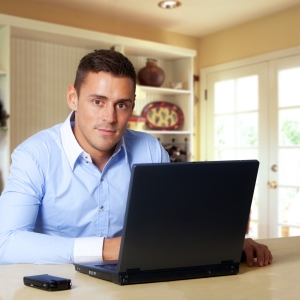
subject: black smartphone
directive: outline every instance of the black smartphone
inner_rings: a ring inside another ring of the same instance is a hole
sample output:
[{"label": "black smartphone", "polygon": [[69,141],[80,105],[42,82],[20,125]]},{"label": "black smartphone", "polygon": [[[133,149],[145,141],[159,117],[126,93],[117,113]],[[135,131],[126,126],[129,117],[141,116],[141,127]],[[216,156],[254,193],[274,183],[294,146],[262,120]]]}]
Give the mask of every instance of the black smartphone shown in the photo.
[{"label": "black smartphone", "polygon": [[43,275],[27,276],[23,277],[24,285],[48,291],[57,291],[71,289],[72,283],[70,279],[59,277],[54,276],[46,274],[41,274]]}]

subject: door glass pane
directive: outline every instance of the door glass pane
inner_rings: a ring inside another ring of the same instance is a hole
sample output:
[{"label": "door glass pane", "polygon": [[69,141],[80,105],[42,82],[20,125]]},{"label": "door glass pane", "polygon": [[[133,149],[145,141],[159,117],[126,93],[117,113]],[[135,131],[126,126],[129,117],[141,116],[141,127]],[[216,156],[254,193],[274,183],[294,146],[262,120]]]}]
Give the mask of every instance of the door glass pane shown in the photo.
[{"label": "door glass pane", "polygon": [[235,85],[234,80],[229,80],[225,81],[221,81],[216,83],[214,88],[215,90],[215,100],[214,102],[215,114],[222,114],[232,112],[234,111],[235,104],[234,103],[235,95],[234,97],[235,91]]},{"label": "door glass pane", "polygon": [[226,115],[224,116],[216,116],[215,119],[215,146],[218,147],[233,147],[234,145],[234,140],[235,124],[235,120],[233,115]]},{"label": "door glass pane", "polygon": [[258,145],[258,113],[256,112],[254,113],[245,113],[237,115],[237,122],[236,126],[237,132],[237,146],[240,147],[257,147]]},{"label": "door glass pane", "polygon": [[300,105],[300,86],[299,82],[300,78],[300,67],[296,67],[298,68],[294,68],[282,70],[278,72],[278,80],[279,84],[278,89],[278,99],[279,107],[288,107],[293,106]]},{"label": "door glass pane", "polygon": [[300,226],[299,214],[300,208],[300,188],[279,188],[278,190],[280,202],[279,200],[279,222],[281,223],[285,223],[293,225],[298,225]]},{"label": "door glass pane", "polygon": [[289,236],[300,236],[300,227],[291,227],[293,226],[289,227]]},{"label": "door glass pane", "polygon": [[236,159],[241,160],[254,159],[258,159],[258,150],[256,149],[241,149],[236,151]]},{"label": "door glass pane", "polygon": [[300,186],[300,148],[292,149],[288,149],[282,148],[284,149],[279,149],[278,154],[279,154],[278,163],[278,181],[279,185],[292,186]]},{"label": "door glass pane", "polygon": [[252,76],[244,77],[236,79],[236,91],[237,107],[237,111],[241,112],[245,111],[256,110],[258,109],[258,78],[257,74]]},{"label": "door glass pane", "polygon": [[236,153],[235,149],[217,149],[215,150],[215,154],[214,156],[215,160],[230,160],[234,159],[236,155],[235,153]]},{"label": "door glass pane", "polygon": [[300,108],[295,108],[293,109],[289,109],[279,110],[279,145],[282,146],[300,146]]}]

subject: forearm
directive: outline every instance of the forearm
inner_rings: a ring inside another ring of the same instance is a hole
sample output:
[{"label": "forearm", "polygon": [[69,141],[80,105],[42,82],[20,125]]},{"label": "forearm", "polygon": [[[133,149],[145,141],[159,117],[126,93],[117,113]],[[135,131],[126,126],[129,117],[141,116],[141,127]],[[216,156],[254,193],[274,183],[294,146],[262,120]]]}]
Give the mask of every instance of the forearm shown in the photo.
[{"label": "forearm", "polygon": [[52,236],[25,231],[18,230],[13,232],[0,234],[0,264],[32,263],[37,264],[64,264],[73,262],[73,257],[74,239],[56,236]]},{"label": "forearm", "polygon": [[121,237],[117,237],[117,238],[104,239],[103,250],[103,255],[102,253],[103,259],[104,260],[118,260],[119,256],[120,249],[121,243]]}]

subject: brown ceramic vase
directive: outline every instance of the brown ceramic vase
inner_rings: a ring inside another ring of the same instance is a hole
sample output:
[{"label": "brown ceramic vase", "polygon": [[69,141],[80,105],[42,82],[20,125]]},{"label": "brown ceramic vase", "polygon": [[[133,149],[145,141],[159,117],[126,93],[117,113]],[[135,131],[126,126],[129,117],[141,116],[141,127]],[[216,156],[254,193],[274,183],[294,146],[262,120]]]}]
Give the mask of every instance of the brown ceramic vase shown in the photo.
[{"label": "brown ceramic vase", "polygon": [[163,83],[165,78],[165,74],[163,70],[159,67],[158,68],[157,61],[154,59],[147,59],[146,66],[141,69],[138,73],[138,79],[140,84],[143,85],[147,86],[160,87]]}]

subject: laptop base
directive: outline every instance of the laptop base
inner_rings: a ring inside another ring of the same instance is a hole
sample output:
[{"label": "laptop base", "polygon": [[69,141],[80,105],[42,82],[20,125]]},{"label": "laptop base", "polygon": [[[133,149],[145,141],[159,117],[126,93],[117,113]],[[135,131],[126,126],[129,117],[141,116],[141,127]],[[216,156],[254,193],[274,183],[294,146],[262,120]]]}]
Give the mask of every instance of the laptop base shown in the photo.
[{"label": "laptop base", "polygon": [[175,269],[171,269],[150,271],[141,271],[138,269],[120,273],[111,272],[111,273],[106,270],[102,273],[100,266],[99,269],[75,264],[75,269],[80,272],[98,278],[114,282],[115,283],[121,285],[156,282],[177,280],[201,278],[218,276],[231,275],[236,275],[239,271],[239,263],[232,263],[234,262],[217,265],[213,265],[197,267]]}]

